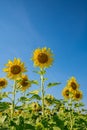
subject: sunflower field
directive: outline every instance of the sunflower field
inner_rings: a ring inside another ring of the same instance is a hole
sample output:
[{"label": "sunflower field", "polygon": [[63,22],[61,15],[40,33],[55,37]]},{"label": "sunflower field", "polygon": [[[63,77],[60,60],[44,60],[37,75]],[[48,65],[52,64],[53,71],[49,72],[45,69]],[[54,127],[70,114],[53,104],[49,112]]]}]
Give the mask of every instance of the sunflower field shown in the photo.
[{"label": "sunflower field", "polygon": [[[40,81],[36,80],[30,80],[27,74],[25,73],[29,70],[26,69],[25,63],[21,61],[22,60],[18,58],[14,58],[12,62],[12,60],[8,60],[8,61],[3,69],[6,75],[6,77],[0,77],[0,130],[87,130],[87,110],[86,110],[84,105],[81,101],[83,94],[81,90],[80,91],[80,86],[75,77],[70,77],[67,81],[61,93],[63,97],[63,99],[58,99],[52,95],[50,94],[46,94],[46,90],[51,88],[55,86],[57,86],[61,84],[60,82],[49,82],[45,86],[45,80],[47,83],[48,79],[45,76],[46,72],[47,73],[46,69],[51,67],[53,65],[54,59],[54,55],[51,50],[52,49],[48,48],[44,47],[45,48],[39,48],[35,49],[32,55],[31,59],[34,64],[35,69],[34,73],[39,76]],[[39,89],[31,91],[30,92],[29,88],[34,86],[33,85],[33,84],[37,85]],[[9,86],[10,86],[10,90],[8,92],[3,90],[8,87]]]}]

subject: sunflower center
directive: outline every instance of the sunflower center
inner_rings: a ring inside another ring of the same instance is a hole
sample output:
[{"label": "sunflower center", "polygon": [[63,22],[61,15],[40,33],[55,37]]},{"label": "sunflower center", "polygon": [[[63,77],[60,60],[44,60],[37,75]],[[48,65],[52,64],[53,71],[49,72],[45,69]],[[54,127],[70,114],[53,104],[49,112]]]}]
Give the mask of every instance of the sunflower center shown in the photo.
[{"label": "sunflower center", "polygon": [[18,65],[13,65],[11,68],[11,73],[14,74],[19,74],[21,71],[21,67]]},{"label": "sunflower center", "polygon": [[76,95],[76,98],[80,98],[80,94],[78,92]]},{"label": "sunflower center", "polygon": [[21,82],[21,84],[24,88],[25,87],[28,85],[28,81],[25,79],[24,78]]},{"label": "sunflower center", "polygon": [[0,81],[0,86],[4,86],[5,84],[5,82],[4,81]]},{"label": "sunflower center", "polygon": [[37,106],[38,105],[34,104],[34,108],[37,108]]},{"label": "sunflower center", "polygon": [[67,89],[66,94],[66,96],[69,96],[69,91]]},{"label": "sunflower center", "polygon": [[76,83],[72,82],[71,81],[71,86],[73,90],[76,90],[77,86],[76,87]]},{"label": "sunflower center", "polygon": [[48,57],[47,54],[43,53],[40,53],[38,56],[38,61],[41,63],[46,63],[48,61]]}]

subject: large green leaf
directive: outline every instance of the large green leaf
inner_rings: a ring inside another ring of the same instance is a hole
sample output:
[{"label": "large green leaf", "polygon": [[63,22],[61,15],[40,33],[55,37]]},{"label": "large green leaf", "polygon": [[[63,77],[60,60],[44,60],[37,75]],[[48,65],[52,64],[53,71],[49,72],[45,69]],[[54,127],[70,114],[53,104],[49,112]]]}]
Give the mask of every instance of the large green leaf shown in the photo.
[{"label": "large green leaf", "polygon": [[9,108],[10,107],[9,104],[11,103],[5,102],[0,102],[0,111],[3,111]]}]

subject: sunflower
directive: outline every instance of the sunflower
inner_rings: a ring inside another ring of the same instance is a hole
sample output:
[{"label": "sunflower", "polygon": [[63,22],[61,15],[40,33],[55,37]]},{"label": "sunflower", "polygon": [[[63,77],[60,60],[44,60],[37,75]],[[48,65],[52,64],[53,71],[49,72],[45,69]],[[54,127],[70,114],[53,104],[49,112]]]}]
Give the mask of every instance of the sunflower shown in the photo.
[{"label": "sunflower", "polygon": [[32,102],[31,107],[32,111],[40,111],[41,110],[41,106],[37,103],[39,102]]},{"label": "sunflower", "polygon": [[25,91],[31,86],[31,84],[30,80],[29,80],[27,75],[22,74],[20,78],[18,78],[17,82],[18,80],[18,85],[20,90]]},{"label": "sunflower", "polygon": [[51,48],[47,48],[45,47],[41,49],[40,48],[36,49],[33,53],[32,60],[34,61],[34,65],[41,68],[46,68],[51,66],[53,62],[53,54],[50,49]]},{"label": "sunflower", "polygon": [[73,99],[77,101],[82,99],[83,96],[81,91],[80,90],[76,90],[74,94],[73,95]]},{"label": "sunflower", "polygon": [[78,89],[79,85],[77,82],[75,77],[72,77],[68,80],[67,85],[69,87],[69,91],[73,93],[75,91]]},{"label": "sunflower", "polygon": [[7,64],[5,66],[7,67],[2,70],[7,73],[7,77],[11,79],[16,79],[24,72],[26,72],[26,69],[23,62],[20,61],[22,60],[15,58],[14,57],[14,61],[9,60]]},{"label": "sunflower", "polygon": [[8,83],[6,79],[4,78],[0,78],[0,89],[2,89],[6,87]]},{"label": "sunflower", "polygon": [[45,105],[49,106],[53,104],[55,99],[53,98],[55,97],[49,94],[45,96],[45,100],[43,101],[45,101]]},{"label": "sunflower", "polygon": [[62,96],[63,94],[64,98],[69,99],[70,97],[70,92],[68,87],[65,87],[62,91]]}]

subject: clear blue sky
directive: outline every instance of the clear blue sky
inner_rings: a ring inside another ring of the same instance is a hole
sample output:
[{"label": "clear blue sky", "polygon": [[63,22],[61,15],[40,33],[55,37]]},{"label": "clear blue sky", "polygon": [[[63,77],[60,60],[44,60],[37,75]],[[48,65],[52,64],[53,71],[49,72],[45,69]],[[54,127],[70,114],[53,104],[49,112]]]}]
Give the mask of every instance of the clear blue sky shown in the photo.
[{"label": "clear blue sky", "polygon": [[63,88],[66,84],[66,80],[70,78],[71,76],[75,76],[80,85],[80,89],[82,90],[84,95],[83,97],[83,101],[86,105],[87,106],[86,102],[87,94],[87,0],[0,0],[0,77],[4,76],[6,75],[2,72],[2,68],[4,68],[4,64],[7,63],[8,59],[14,60],[13,59],[14,57],[21,58],[22,61],[25,62],[29,72],[28,72],[30,79],[38,79],[37,75],[32,72],[32,70],[34,70],[32,61],[30,61],[30,58],[33,50],[39,47],[43,47],[45,46],[50,47],[55,55],[55,61],[53,66],[46,71],[48,72],[47,76],[50,80],[48,81],[59,82],[63,83],[59,86],[49,90],[48,93],[52,93],[54,95],[58,98],[62,98],[61,93],[61,92]]}]

